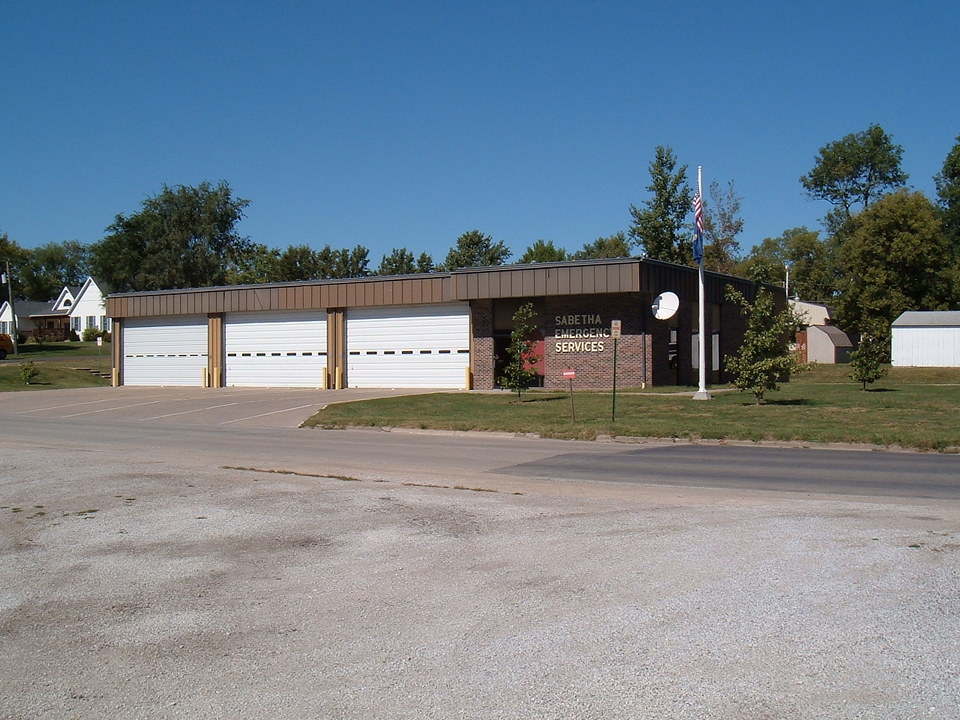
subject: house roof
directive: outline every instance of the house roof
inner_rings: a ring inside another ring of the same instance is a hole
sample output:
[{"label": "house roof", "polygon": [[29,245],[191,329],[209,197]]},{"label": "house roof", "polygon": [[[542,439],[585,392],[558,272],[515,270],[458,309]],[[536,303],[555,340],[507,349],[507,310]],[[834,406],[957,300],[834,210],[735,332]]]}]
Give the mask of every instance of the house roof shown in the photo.
[{"label": "house roof", "polygon": [[823,326],[810,326],[807,332],[820,332],[826,335],[832,344],[836,347],[853,347],[853,344],[845,332],[834,326],[825,325]]},{"label": "house roof", "polygon": [[903,313],[892,323],[893,327],[960,327],[960,311],[907,311]]},{"label": "house roof", "polygon": [[30,317],[42,315],[63,315],[63,312],[51,312],[51,301],[43,302],[17,300],[14,305],[18,317],[22,316],[26,316]]}]

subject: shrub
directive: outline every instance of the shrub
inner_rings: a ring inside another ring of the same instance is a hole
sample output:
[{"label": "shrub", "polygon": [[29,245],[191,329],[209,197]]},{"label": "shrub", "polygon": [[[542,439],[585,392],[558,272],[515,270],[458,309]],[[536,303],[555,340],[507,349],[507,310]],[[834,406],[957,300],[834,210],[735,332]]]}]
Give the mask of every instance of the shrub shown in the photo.
[{"label": "shrub", "polygon": [[34,379],[39,376],[40,371],[32,360],[28,360],[26,361],[22,361],[19,365],[20,373],[21,377],[28,386]]}]

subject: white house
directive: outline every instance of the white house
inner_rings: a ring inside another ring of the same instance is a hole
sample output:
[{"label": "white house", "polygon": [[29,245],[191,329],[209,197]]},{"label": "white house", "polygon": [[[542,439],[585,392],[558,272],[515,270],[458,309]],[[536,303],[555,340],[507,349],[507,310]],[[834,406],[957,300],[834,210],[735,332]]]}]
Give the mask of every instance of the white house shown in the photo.
[{"label": "white house", "polygon": [[960,367],[960,311],[908,311],[901,314],[892,324],[892,365],[906,367]]},{"label": "white house", "polygon": [[112,323],[106,313],[103,293],[99,285],[93,278],[88,276],[83,285],[79,288],[69,312],[70,328],[81,336],[86,329],[93,329],[110,332]]},{"label": "white house", "polygon": [[[54,300],[46,302],[24,301],[14,301],[17,318],[16,328],[21,335],[41,337],[50,340],[65,340],[69,338],[71,329],[81,336],[86,328],[111,331],[111,321],[106,315],[103,291],[93,277],[88,277],[81,287],[65,286]],[[4,301],[0,307],[0,333],[13,333],[13,316],[8,302]]]},{"label": "white house", "polygon": [[[25,335],[31,335],[37,326],[31,316],[49,310],[51,302],[19,301],[15,301],[14,306],[17,317],[16,327],[19,333]],[[13,314],[8,300],[0,304],[0,333],[12,334],[14,326],[13,321]]]},{"label": "white house", "polygon": [[804,301],[797,299],[789,299],[788,301],[790,306],[794,311],[804,326],[815,326],[832,325],[834,322],[834,311],[830,306],[820,303],[816,303]]}]

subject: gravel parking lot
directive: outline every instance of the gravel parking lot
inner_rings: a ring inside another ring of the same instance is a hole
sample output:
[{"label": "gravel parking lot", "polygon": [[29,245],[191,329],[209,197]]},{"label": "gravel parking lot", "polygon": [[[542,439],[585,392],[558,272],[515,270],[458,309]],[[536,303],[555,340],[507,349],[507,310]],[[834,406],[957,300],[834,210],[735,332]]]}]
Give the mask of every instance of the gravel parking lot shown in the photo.
[{"label": "gravel parking lot", "polygon": [[49,441],[29,449],[0,441],[4,459],[0,499],[0,714],[4,718],[681,718],[713,719],[809,718],[958,718],[960,708],[960,507],[949,502],[811,500],[789,495],[619,489],[615,498],[596,485],[555,496],[532,487],[522,495],[435,487],[388,480],[379,482],[276,474],[62,449]]}]

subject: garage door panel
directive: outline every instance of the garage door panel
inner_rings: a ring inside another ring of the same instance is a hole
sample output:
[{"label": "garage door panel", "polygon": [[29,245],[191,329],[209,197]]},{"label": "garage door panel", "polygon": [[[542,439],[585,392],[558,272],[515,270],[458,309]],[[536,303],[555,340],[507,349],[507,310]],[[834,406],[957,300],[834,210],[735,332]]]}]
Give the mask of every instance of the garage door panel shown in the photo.
[{"label": "garage door panel", "polygon": [[326,340],[326,314],[321,311],[303,312],[241,313],[227,315],[224,322],[226,360],[225,383],[231,386],[283,387],[322,387],[327,365]]},{"label": "garage door panel", "polygon": [[403,306],[352,309],[347,312],[347,382],[350,387],[366,388],[387,387],[420,388],[464,388],[466,384],[466,369],[470,365],[469,344],[469,305],[464,302],[439,305]]},{"label": "garage door panel", "polygon": [[202,316],[185,316],[183,317],[131,318],[126,320],[123,327],[123,372],[125,385],[150,386],[203,386],[204,372],[208,366],[207,343],[207,319]]}]

